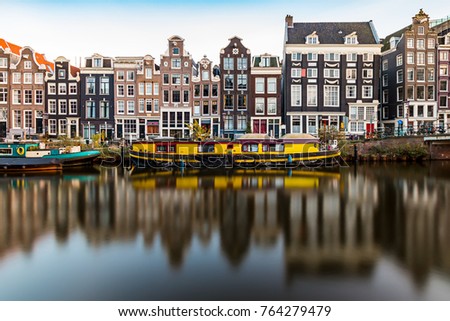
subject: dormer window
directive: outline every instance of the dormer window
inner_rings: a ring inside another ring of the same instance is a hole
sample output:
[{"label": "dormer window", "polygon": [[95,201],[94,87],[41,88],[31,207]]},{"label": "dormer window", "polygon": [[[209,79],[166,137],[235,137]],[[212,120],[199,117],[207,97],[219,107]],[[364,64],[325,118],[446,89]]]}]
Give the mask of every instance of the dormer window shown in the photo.
[{"label": "dormer window", "polygon": [[356,32],[354,32],[350,34],[346,36],[345,37],[345,44],[358,44],[358,41]]},{"label": "dormer window", "polygon": [[31,61],[25,61],[24,64],[24,69],[30,69],[32,68],[32,64]]},{"label": "dormer window", "polygon": [[424,26],[418,26],[418,34],[420,35],[424,35]]},{"label": "dormer window", "polygon": [[174,47],[172,51],[173,55],[179,55],[179,48],[175,47]]},{"label": "dormer window", "polygon": [[95,58],[93,59],[94,67],[102,67],[102,59],[100,58]]},{"label": "dormer window", "polygon": [[306,44],[318,44],[320,43],[317,35],[315,31],[313,33],[307,36],[306,37]]}]

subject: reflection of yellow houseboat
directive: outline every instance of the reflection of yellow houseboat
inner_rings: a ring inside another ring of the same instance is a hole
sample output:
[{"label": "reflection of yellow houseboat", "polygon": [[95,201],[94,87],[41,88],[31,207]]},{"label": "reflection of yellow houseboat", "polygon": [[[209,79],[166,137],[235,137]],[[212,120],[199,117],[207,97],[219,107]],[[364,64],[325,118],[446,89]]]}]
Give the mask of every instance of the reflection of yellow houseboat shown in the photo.
[{"label": "reflection of yellow houseboat", "polygon": [[279,139],[275,139],[259,134],[245,134],[235,141],[208,141],[204,142],[165,140],[142,141],[134,142],[130,154],[132,160],[135,166],[144,168],[165,167],[169,166],[205,168],[239,167],[255,167],[259,166],[278,167],[294,167],[312,165],[316,166],[332,164],[336,158],[340,156],[339,150],[320,150],[319,139],[307,134],[288,134]]},{"label": "reflection of yellow houseboat", "polygon": [[238,170],[228,171],[220,170],[216,170],[205,172],[196,170],[181,174],[176,172],[166,171],[160,171],[137,173],[133,173],[133,186],[138,189],[172,188],[185,189],[199,189],[203,188],[224,189],[270,189],[274,188],[293,189],[303,189],[301,188],[313,189],[318,187],[320,180],[333,180],[341,178],[339,173],[296,170],[276,170],[272,171],[262,170]]}]

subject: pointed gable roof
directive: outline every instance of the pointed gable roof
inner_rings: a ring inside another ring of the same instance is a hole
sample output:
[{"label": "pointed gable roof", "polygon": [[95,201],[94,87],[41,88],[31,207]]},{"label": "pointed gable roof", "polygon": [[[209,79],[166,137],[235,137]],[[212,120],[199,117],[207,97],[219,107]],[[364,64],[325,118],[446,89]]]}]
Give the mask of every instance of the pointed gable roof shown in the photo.
[{"label": "pointed gable roof", "polygon": [[[19,57],[21,56],[21,50],[24,48],[9,42],[1,38],[0,39],[0,47],[4,49],[6,52],[7,48],[13,54]],[[45,66],[47,71],[52,72],[53,72],[54,68],[54,64],[51,62],[47,61],[47,60],[43,54],[38,53],[32,49],[36,63],[40,65],[44,65]]]},{"label": "pointed gable roof", "polygon": [[306,37],[314,33],[320,38],[320,44],[344,44],[344,40],[345,36],[356,32],[359,44],[378,44],[378,38],[371,21],[367,22],[324,22],[312,23],[306,22],[298,23],[294,23],[292,28],[287,28],[288,35],[286,43],[289,44],[306,44]]}]

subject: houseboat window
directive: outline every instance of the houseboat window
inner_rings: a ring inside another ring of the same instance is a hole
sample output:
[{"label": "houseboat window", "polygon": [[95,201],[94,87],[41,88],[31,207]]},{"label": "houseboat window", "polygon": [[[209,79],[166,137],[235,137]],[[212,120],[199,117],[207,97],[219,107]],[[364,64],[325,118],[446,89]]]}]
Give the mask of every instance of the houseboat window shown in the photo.
[{"label": "houseboat window", "polygon": [[275,151],[282,152],[284,152],[284,144],[279,144],[275,145]]},{"label": "houseboat window", "polygon": [[162,145],[158,145],[157,147],[157,151],[160,152],[166,152],[167,150],[166,146],[167,147],[168,146]]},{"label": "houseboat window", "polygon": [[0,155],[12,155],[12,149],[10,148],[1,148],[0,151]]},{"label": "houseboat window", "polygon": [[253,152],[258,152],[258,144],[251,144],[250,147],[250,151]]},{"label": "houseboat window", "polygon": [[172,145],[170,146],[169,147],[169,151],[171,152],[175,152],[175,147],[176,146]]}]

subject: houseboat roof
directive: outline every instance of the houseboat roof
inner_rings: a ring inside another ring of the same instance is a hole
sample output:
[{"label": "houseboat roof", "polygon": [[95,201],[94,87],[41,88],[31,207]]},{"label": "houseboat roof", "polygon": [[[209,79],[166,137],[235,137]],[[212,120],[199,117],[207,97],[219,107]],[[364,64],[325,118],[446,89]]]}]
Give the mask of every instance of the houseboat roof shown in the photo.
[{"label": "houseboat roof", "polygon": [[318,138],[310,134],[302,133],[288,133],[290,134],[286,134],[280,138],[283,140],[296,139],[304,139],[317,140]]},{"label": "houseboat roof", "polygon": [[258,134],[248,133],[250,134],[245,134],[236,139],[239,140],[255,140],[270,139],[271,137],[266,134]]}]

